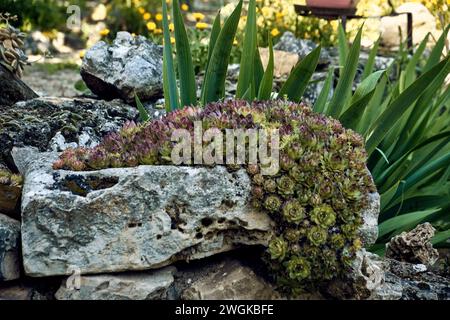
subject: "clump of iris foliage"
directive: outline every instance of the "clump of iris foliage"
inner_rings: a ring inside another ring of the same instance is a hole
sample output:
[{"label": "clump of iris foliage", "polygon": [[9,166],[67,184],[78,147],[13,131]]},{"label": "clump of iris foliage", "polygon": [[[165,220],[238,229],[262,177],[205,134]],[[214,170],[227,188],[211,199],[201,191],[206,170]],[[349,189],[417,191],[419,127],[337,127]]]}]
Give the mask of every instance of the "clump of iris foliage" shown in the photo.
[{"label": "clump of iris foliage", "polygon": [[[171,142],[171,135],[174,129],[186,129],[194,136],[194,121],[201,121],[204,129],[216,128],[221,130],[238,128],[243,129],[280,129],[280,171],[275,175],[262,175],[259,165],[244,165],[252,180],[252,205],[268,213],[276,223],[273,238],[270,243],[266,260],[279,284],[285,287],[300,288],[344,274],[351,263],[355,252],[362,247],[357,231],[362,222],[361,213],[368,205],[368,193],[377,191],[366,167],[366,155],[362,138],[351,130],[345,130],[338,121],[314,112],[305,105],[280,100],[250,103],[241,100],[207,104],[204,108],[186,108],[171,112],[161,119],[139,124],[129,122],[119,132],[111,133],[97,146],[91,149],[78,148],[65,151],[54,165],[54,169],[94,170],[112,167],[123,167],[143,165],[171,164],[171,152],[176,142]],[[229,170],[235,170],[240,167],[232,164]],[[223,144],[224,156],[228,152]]]}]

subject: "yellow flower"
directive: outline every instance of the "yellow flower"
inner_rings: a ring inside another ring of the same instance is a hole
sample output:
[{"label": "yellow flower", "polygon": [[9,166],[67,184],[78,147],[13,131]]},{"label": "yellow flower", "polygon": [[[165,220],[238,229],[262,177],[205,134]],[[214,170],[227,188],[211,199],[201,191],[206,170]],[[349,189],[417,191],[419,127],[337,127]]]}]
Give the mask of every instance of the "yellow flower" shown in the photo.
[{"label": "yellow flower", "polygon": [[202,22],[198,22],[197,24],[196,22],[196,28],[200,30],[203,30],[209,27],[210,26],[206,23]]},{"label": "yellow flower", "polygon": [[280,33],[280,31],[276,28],[275,28],[271,30],[271,35],[274,37],[278,36]]},{"label": "yellow flower", "polygon": [[106,28],[102,30],[101,29],[100,34],[102,36],[107,36],[110,32],[110,30]]},{"label": "yellow flower", "polygon": [[174,30],[174,25],[175,24],[171,23],[169,25],[169,29],[172,33]]},{"label": "yellow flower", "polygon": [[235,39],[234,38],[233,45],[235,45],[235,47],[238,43],[239,42]]},{"label": "yellow flower", "polygon": [[204,19],[205,18],[204,14],[196,12],[197,13],[193,13],[193,15],[194,19],[198,22]]},{"label": "yellow flower", "polygon": [[157,26],[155,22],[151,21],[147,23],[146,26],[149,31],[153,31],[155,30]]},{"label": "yellow flower", "polygon": [[141,15],[145,14],[145,9],[143,7],[139,7],[138,10],[138,11]]},{"label": "yellow flower", "polygon": [[279,19],[283,18],[284,17],[284,13],[282,12],[277,12],[276,14],[276,18]]},{"label": "yellow flower", "polygon": [[158,21],[162,21],[163,19],[163,15],[161,13],[157,13],[159,14],[156,14],[155,19]]},{"label": "yellow flower", "polygon": [[159,28],[158,28],[154,30],[154,34],[162,34],[163,32],[163,30]]},{"label": "yellow flower", "polygon": [[181,6],[181,10],[186,11],[190,10],[189,9],[189,6],[187,4],[183,3]]},{"label": "yellow flower", "polygon": [[170,39],[171,44],[174,44],[175,43],[175,39],[176,38],[172,37]]},{"label": "yellow flower", "polygon": [[79,53],[79,57],[82,58],[85,56],[86,50],[81,50]]},{"label": "yellow flower", "polygon": [[270,15],[271,11],[272,10],[268,7],[264,6],[261,10],[262,14],[266,17],[268,17]]},{"label": "yellow flower", "polygon": [[144,20],[149,20],[151,18],[151,14],[147,12],[143,15]]}]

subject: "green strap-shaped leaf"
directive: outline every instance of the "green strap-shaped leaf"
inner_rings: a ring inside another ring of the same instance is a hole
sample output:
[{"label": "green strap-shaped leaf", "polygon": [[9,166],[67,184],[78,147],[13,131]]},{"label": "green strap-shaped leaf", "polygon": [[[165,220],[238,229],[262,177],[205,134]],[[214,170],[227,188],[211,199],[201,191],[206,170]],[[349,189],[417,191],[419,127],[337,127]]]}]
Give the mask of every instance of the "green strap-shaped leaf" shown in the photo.
[{"label": "green strap-shaped leaf", "polygon": [[393,126],[424,92],[436,77],[443,77],[447,76],[450,70],[450,59],[447,58],[427,72],[421,76],[396,98],[378,118],[373,124],[371,129],[372,133],[369,138],[366,144],[366,148],[369,155],[373,152],[378,145]]},{"label": "green strap-shaped leaf", "polygon": [[[374,176],[375,183],[378,185],[382,183],[386,179],[393,176],[397,176],[396,172],[401,165],[410,154],[416,151],[418,151],[442,139],[444,139],[445,144],[444,145],[450,141],[450,131],[446,131],[435,135],[425,140],[419,144],[415,147],[404,154],[387,169],[378,176]],[[433,156],[433,152],[429,152],[428,154]]]},{"label": "green strap-shaped leaf", "polygon": [[429,176],[436,173],[441,169],[450,166],[450,152],[449,154],[444,155],[439,158],[432,161],[428,163],[424,166],[416,171],[405,180],[404,187],[397,191],[396,198],[402,192],[406,193],[410,189]]},{"label": "green strap-shaped leaf", "polygon": [[429,36],[429,32],[424,38],[409,61],[405,69],[404,74],[404,86],[407,87],[415,80],[416,76],[416,72],[417,66],[424,51],[428,42]]},{"label": "green strap-shaped leaf", "polygon": [[179,98],[175,72],[173,60],[173,53],[171,43],[169,27],[167,12],[167,5],[165,0],[162,0],[163,18],[163,30],[164,34],[163,59],[164,60],[163,67],[163,78],[164,84],[163,86],[166,104],[166,109],[170,111],[174,110],[179,108]]},{"label": "green strap-shaped leaf", "polygon": [[294,67],[288,78],[280,90],[278,97],[282,97],[286,95],[289,100],[296,102],[300,101],[315,70],[317,66],[320,56],[321,46],[319,45]]},{"label": "green strap-shaped leaf", "polygon": [[363,114],[365,106],[367,106],[369,102],[372,98],[376,89],[371,89],[373,90],[369,92],[364,96],[355,102],[340,116],[339,120],[344,127],[355,130],[356,131]]},{"label": "green strap-shaped leaf", "polygon": [[147,122],[150,118],[146,110],[140,100],[136,93],[135,96],[135,100],[137,108],[138,108],[140,120],[143,122]]},{"label": "green strap-shaped leaf", "polygon": [[[247,20],[245,31],[242,54],[241,58],[239,75],[236,92],[236,98],[242,98],[247,89],[253,84],[253,91],[255,87],[254,84],[255,60],[255,56],[257,48],[256,38],[257,34],[256,25],[256,4],[255,0],[250,0],[248,9]],[[250,95],[254,96],[253,94]]]},{"label": "green strap-shaped leaf", "polygon": [[274,68],[274,63],[273,42],[271,37],[269,33],[269,60],[265,71],[259,88],[258,97],[259,100],[269,100],[271,96],[273,86]]},{"label": "green strap-shaped leaf", "polygon": [[410,213],[405,214],[394,217],[384,222],[379,225],[379,239],[394,231],[398,231],[402,230],[406,227],[418,223],[423,220],[435,213],[439,211],[439,209],[431,209],[433,210],[428,210]]},{"label": "green strap-shaped leaf", "polygon": [[176,51],[177,62],[180,90],[181,107],[187,106],[196,105],[197,101],[196,94],[196,82],[194,68],[190,49],[189,40],[186,31],[178,0],[173,0],[173,15]]},{"label": "green strap-shaped leaf", "polygon": [[444,231],[436,233],[434,237],[431,239],[431,243],[434,245],[436,245],[440,243],[444,242],[448,239],[450,238],[450,229]]},{"label": "green strap-shaped leaf", "polygon": [[258,47],[255,53],[254,66],[254,88],[253,90],[255,95],[254,98],[257,96],[259,87],[260,87],[261,83],[264,73],[264,69],[261,58],[260,53]]},{"label": "green strap-shaped leaf", "polygon": [[384,74],[384,70],[380,70],[370,75],[364,80],[361,83],[357,88],[351,100],[351,104],[340,117],[339,119],[344,126],[348,128],[352,129],[356,131],[358,127],[364,113],[366,107],[374,94],[377,84],[380,78]]},{"label": "green strap-shaped leaf", "polygon": [[203,105],[206,105],[207,103],[219,100],[224,97],[225,89],[225,82],[229,60],[229,59],[238,25],[242,8],[242,0],[240,0],[234,11],[226,21],[217,38],[211,57],[205,76],[204,82],[204,89],[202,99]]},{"label": "green strap-shaped leaf", "polygon": [[375,60],[378,50],[381,37],[379,37],[376,41],[371,49],[369,54],[368,59],[364,67],[363,73],[362,76],[362,80],[366,79],[373,71]]},{"label": "green strap-shaped leaf", "polygon": [[432,50],[424,67],[423,72],[427,72],[428,71],[435,65],[440,62],[442,52],[447,38],[447,35],[450,29],[450,25],[447,25],[447,26],[443,31],[441,35]]},{"label": "green strap-shaped leaf", "polygon": [[391,202],[395,195],[398,189],[398,187],[400,183],[400,181],[399,181],[395,184],[385,192],[380,195],[380,197],[381,213],[385,209],[387,205]]},{"label": "green strap-shaped leaf", "polygon": [[209,68],[208,67],[216,41],[221,30],[221,20],[220,11],[219,11],[213,23],[212,27],[208,49],[208,58],[206,66],[205,71]]},{"label": "green strap-shaped leaf", "polygon": [[349,46],[345,32],[343,28],[342,23],[340,23],[338,27],[338,41],[339,61],[340,69],[339,73],[341,76],[342,72],[342,68],[344,67],[349,51]]},{"label": "green strap-shaped leaf", "polygon": [[334,76],[334,69],[332,66],[328,71],[324,84],[320,93],[314,105],[313,110],[318,113],[322,113],[327,114],[326,109],[326,105],[329,98]]},{"label": "green strap-shaped leaf", "polygon": [[338,119],[340,115],[345,108],[347,99],[350,96],[359,61],[360,48],[361,42],[362,26],[358,32],[355,38],[345,63],[344,68],[340,73],[339,80],[335,92],[331,101],[328,107],[329,109],[329,114],[336,119]]}]

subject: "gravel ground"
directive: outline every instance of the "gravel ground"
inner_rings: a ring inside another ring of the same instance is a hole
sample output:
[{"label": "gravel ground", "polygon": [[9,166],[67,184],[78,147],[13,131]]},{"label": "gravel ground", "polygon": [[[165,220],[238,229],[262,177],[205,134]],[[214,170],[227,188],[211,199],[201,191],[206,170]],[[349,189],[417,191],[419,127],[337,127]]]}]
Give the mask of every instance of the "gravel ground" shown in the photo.
[{"label": "gravel ground", "polygon": [[78,70],[71,68],[53,71],[46,70],[46,68],[39,65],[33,65],[27,68],[26,67],[22,80],[38,94],[42,96],[72,97],[81,94],[81,92],[77,91],[74,86],[77,81],[82,80]]}]

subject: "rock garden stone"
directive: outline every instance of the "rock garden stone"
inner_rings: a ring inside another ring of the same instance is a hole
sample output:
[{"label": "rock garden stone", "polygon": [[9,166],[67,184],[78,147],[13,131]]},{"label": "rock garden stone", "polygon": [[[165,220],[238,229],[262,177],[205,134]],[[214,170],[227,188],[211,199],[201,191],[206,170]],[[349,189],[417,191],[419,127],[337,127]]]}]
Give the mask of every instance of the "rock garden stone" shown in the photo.
[{"label": "rock garden stone", "polygon": [[0,84],[1,82],[0,91],[0,106],[10,106],[19,101],[24,101],[32,99],[37,97],[38,95],[21,80],[15,75],[0,64]]},{"label": "rock garden stone", "polygon": [[168,299],[170,288],[174,280],[173,274],[177,270],[173,267],[167,267],[163,269],[150,272],[141,272],[111,275],[90,275],[82,276],[78,279],[80,287],[76,287],[74,282],[70,278],[63,281],[61,286],[55,295],[56,299],[61,300],[155,300]]},{"label": "rock garden stone", "polygon": [[250,267],[243,265],[240,261],[232,259],[227,259],[215,266],[214,271],[208,273],[207,269],[198,271],[204,275],[199,277],[196,281],[190,283],[187,288],[183,291],[181,298],[188,300],[263,300],[280,299],[281,295],[276,291],[273,286],[264,279],[257,275]]},{"label": "rock garden stone", "polygon": [[133,102],[136,93],[142,101],[151,100],[155,100],[162,95],[163,88],[162,81],[162,65],[163,61],[162,56],[162,47],[153,43],[142,36],[133,36],[127,32],[118,32],[116,38],[111,45],[103,41],[97,43],[87,51],[84,57],[81,68],[81,76],[91,91],[100,97],[108,100],[116,98],[120,98],[128,102]]},{"label": "rock garden stone", "polygon": [[118,130],[127,120],[135,120],[139,117],[136,109],[123,103],[119,99],[109,102],[84,98],[54,98],[48,97],[19,102],[10,107],[0,107],[0,155],[0,164],[4,163],[11,168],[15,168],[10,153],[14,146],[33,146],[42,151],[54,150],[61,151],[69,147],[83,146],[87,147],[96,145],[102,136],[110,132]]},{"label": "rock garden stone", "polygon": [[20,277],[20,268],[21,270],[20,261],[20,222],[17,221],[0,213],[0,281],[7,281],[17,279]]},{"label": "rock garden stone", "polygon": [[434,237],[435,231],[434,227],[429,223],[425,223],[419,225],[411,231],[402,233],[392,238],[386,247],[386,256],[395,260],[413,263],[419,263],[431,266],[438,260],[439,254],[437,250],[432,247],[431,239]]},{"label": "rock garden stone", "polygon": [[27,148],[14,150],[15,164],[25,176],[22,204],[23,225],[22,232],[22,244],[25,273],[31,277],[70,274],[70,267],[79,267],[82,274],[151,269],[170,264],[177,260],[198,259],[245,245],[267,245],[270,237],[271,221],[268,216],[257,211],[247,204],[251,187],[249,179],[244,170],[232,173],[227,172],[226,167],[204,168],[170,166],[143,166],[132,168],[106,169],[94,172],[53,171],[52,164],[58,157],[58,153],[38,153],[35,149]]}]

